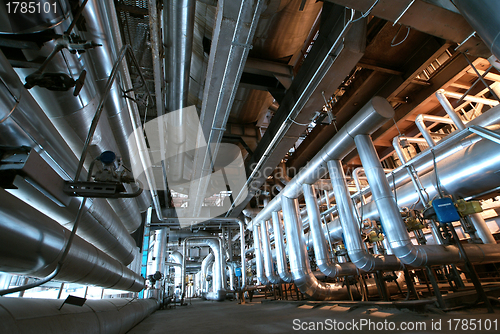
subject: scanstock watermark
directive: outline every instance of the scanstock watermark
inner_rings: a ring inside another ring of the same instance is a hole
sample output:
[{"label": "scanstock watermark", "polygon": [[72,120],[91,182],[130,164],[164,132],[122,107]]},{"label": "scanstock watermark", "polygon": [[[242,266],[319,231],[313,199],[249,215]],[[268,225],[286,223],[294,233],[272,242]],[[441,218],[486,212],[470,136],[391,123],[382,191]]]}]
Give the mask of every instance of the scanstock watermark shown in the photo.
[{"label": "scanstock watermark", "polygon": [[[146,190],[153,187],[158,191],[169,189],[189,199],[186,206],[174,209],[178,218],[189,218],[193,216],[189,206],[197,199],[200,204],[206,198],[222,195],[228,197],[233,193],[235,199],[237,194],[243,193],[236,205],[240,204],[245,198],[248,192],[245,186],[246,178],[245,166],[240,147],[234,144],[226,143],[214,144],[213,137],[210,145],[206,144],[208,135],[203,133],[202,127],[195,106],[191,106],[158,117],[146,123],[144,128],[138,128],[128,138],[130,148],[140,149],[137,143],[144,131],[148,145],[146,155],[146,159],[138,152],[133,152],[132,169],[135,178],[142,182]],[[200,215],[207,218],[217,217],[228,211],[231,203],[227,200],[218,205],[212,206]],[[147,183],[147,175],[154,180],[154,184]],[[186,221],[185,225],[191,224]]]}]

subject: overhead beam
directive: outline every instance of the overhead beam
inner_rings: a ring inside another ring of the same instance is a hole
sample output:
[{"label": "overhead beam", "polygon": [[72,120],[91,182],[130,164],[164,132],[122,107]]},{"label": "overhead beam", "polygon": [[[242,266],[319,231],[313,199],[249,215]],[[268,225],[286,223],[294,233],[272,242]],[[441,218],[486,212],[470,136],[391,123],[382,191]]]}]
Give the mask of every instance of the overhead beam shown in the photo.
[{"label": "overhead beam", "polygon": [[325,4],[323,10],[319,36],[293,81],[262,139],[250,161],[249,166],[259,166],[258,170],[252,170],[252,177],[248,181],[250,186],[249,193],[245,200],[232,211],[232,215],[238,215],[246,205],[302,134],[317,111],[321,109],[325,102],[323,96],[332,96],[337,88],[356,65],[363,55],[366,43],[366,21],[362,19],[354,23],[343,39],[338,40],[338,36],[344,33],[344,23],[348,12],[350,16],[350,11],[342,7]]},{"label": "overhead beam", "polygon": [[[442,5],[440,0],[425,1],[417,0],[405,11],[412,0],[380,0],[372,10],[370,14],[389,21],[394,22],[399,18],[398,23],[431,35],[455,42],[456,43],[461,43],[475,31],[462,16],[455,11],[450,10],[449,6]],[[463,49],[476,56],[488,57],[492,53],[479,37],[474,36],[463,45]],[[322,0],[325,2],[335,3],[344,6],[366,13],[374,4],[374,0]]]}]

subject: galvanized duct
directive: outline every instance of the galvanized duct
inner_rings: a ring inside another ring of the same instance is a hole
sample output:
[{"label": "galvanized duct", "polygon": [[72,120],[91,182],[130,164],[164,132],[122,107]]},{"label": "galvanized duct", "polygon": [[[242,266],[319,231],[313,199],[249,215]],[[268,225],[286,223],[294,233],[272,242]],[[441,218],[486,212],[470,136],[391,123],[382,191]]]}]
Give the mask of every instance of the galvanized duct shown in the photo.
[{"label": "galvanized duct", "polygon": [[[2,203],[0,210],[0,271],[21,274],[37,277],[45,277],[54,271],[68,241],[70,231],[15,197],[0,188],[0,196]],[[106,254],[79,237],[75,236],[69,252],[59,273],[55,276],[56,280],[101,286],[101,287],[133,291],[142,291],[145,283],[143,278]]]},{"label": "galvanized duct", "polygon": [[[182,109],[188,106],[189,79],[192,50],[195,9],[196,0],[164,0],[163,19],[164,24],[163,35],[163,42],[165,49],[165,76],[166,84],[165,113],[174,112],[172,117],[168,117],[167,130],[167,148],[169,158],[167,162],[168,183],[182,182],[184,179],[184,167],[185,153],[184,144],[186,140],[187,117]],[[158,116],[164,113],[158,108]]]},{"label": "galvanized duct", "polygon": [[113,334],[124,334],[159,307],[159,302],[153,299],[119,299],[87,300],[81,308],[71,305],[66,305],[59,310],[62,301],[58,300],[27,298],[0,298],[0,317],[2,321],[0,325],[0,331],[4,333],[17,334],[25,333],[56,334],[72,333],[77,334],[90,333]]},{"label": "galvanized duct", "polygon": [[[379,159],[370,137],[366,135],[359,135],[355,137],[356,144],[366,175],[371,186],[373,200],[378,210],[383,228],[389,240],[393,253],[405,264],[416,267],[420,266],[455,263],[463,263],[464,259],[456,246],[426,245],[420,247],[412,244],[400,214],[398,205],[388,183]],[[494,146],[487,146],[487,151],[467,149],[457,153],[461,156],[460,163],[452,164],[451,170],[460,169],[459,175],[453,175],[446,168],[438,169],[438,174],[442,175],[442,181],[454,188],[466,184],[475,191],[480,187],[478,183],[464,182],[456,182],[466,175],[472,178],[478,176],[488,178],[488,189],[492,189],[492,171],[497,171],[498,167],[490,170],[491,165],[500,164],[500,157],[493,158],[484,152],[498,152],[496,143],[487,142],[483,140],[484,143],[492,144]],[[463,246],[471,263],[477,263],[494,262],[500,260],[500,246],[488,244],[484,245],[464,244]],[[484,164],[472,169],[465,164],[466,158],[473,158],[474,163],[481,162]],[[448,193],[463,195],[460,191],[452,191]],[[470,175],[470,169],[475,171],[474,175]]]},{"label": "galvanized duct", "polygon": [[[28,17],[14,12],[14,9],[10,14],[7,10],[3,10],[0,14],[0,32],[3,34],[23,34],[39,32],[48,29],[55,27],[63,22],[69,14],[71,7],[67,0],[54,0],[47,4],[48,7],[43,3],[40,11],[30,12]],[[6,6],[5,1],[1,1],[4,9]],[[14,4],[11,5],[14,8]]]},{"label": "galvanized duct", "polygon": [[[0,52],[0,76],[3,84],[0,88],[0,116],[3,120],[0,124],[0,144],[8,146],[26,146],[34,148],[49,165],[64,179],[68,180],[74,177],[78,163],[78,159],[34,99],[22,85],[17,75],[2,52]],[[129,264],[133,258],[135,243],[123,226],[120,220],[106,202],[101,199],[87,201],[77,234],[108,254],[125,264]],[[9,190],[15,195],[41,210],[67,228],[71,228],[82,198],[74,198],[67,207],[61,208],[26,182],[18,185],[19,190]],[[85,171],[81,178],[87,177]]]}]

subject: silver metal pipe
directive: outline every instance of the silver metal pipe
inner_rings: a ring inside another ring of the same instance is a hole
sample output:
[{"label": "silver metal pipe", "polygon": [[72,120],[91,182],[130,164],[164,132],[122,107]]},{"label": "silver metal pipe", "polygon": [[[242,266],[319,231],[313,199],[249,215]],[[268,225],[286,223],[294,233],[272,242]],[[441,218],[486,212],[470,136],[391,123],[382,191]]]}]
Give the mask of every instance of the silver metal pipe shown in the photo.
[{"label": "silver metal pipe", "polygon": [[[0,211],[0,271],[22,274],[42,278],[53,272],[67,244],[70,232],[50,218],[42,214],[32,207],[0,188],[0,196],[2,204]],[[144,278],[129,269],[119,262],[76,235],[72,243],[70,250],[60,271],[55,277],[56,280],[101,286],[101,287],[133,291],[141,291],[145,285]]]},{"label": "silver metal pipe", "polygon": [[289,198],[296,198],[302,193],[302,184],[313,184],[327,173],[326,161],[343,158],[352,151],[355,147],[353,138],[358,134],[370,134],[372,133],[394,116],[394,110],[385,98],[378,97],[374,97],[364,106],[356,114],[323,148],[323,149],[310,160],[306,169],[301,170],[271,202],[252,220],[252,224],[264,220],[270,219],[272,212],[281,210],[281,199],[284,195]]},{"label": "silver metal pipe", "polygon": [[336,277],[346,275],[357,275],[356,266],[352,263],[335,264],[332,260],[326,248],[326,239],[323,231],[321,227],[321,222],[319,210],[316,200],[316,194],[313,186],[304,183],[303,188],[303,192],[310,224],[309,224],[313,241],[314,252],[316,260],[316,264],[322,273],[329,277]]},{"label": "silver metal pipe", "polygon": [[475,214],[471,214],[467,217],[469,217],[476,231],[477,238],[478,237],[482,240],[484,244],[495,244],[497,243],[486,223],[482,216],[478,213],[473,213]]},{"label": "silver metal pipe", "polygon": [[208,292],[206,285],[207,279],[206,281],[207,276],[207,272],[209,265],[213,263],[214,259],[214,257],[213,253],[210,253],[203,259],[201,267],[201,272],[202,278],[201,276],[202,286],[202,292]]},{"label": "silver metal pipe", "polygon": [[288,283],[292,282],[292,276],[289,271],[286,258],[286,254],[283,236],[283,232],[282,223],[279,216],[279,212],[273,212],[272,216],[274,235],[275,246],[276,252],[276,259],[278,272],[280,277],[284,282]]},{"label": "silver metal pipe", "polygon": [[451,104],[444,94],[445,91],[443,89],[439,89],[435,94],[438,100],[441,104],[445,111],[453,122],[457,129],[461,130],[465,129],[465,126],[462,121],[458,115],[455,111]]},{"label": "silver metal pipe", "polygon": [[289,251],[290,267],[294,282],[301,292],[309,298],[317,300],[336,300],[348,298],[347,288],[339,283],[326,283],[318,281],[311,269],[309,258],[304,239],[302,224],[299,213],[298,200],[289,198],[283,196],[282,200],[285,229]]},{"label": "silver metal pipe", "polygon": [[[4,120],[0,125],[0,144],[10,146],[26,146],[33,147],[40,155],[64,180],[71,180],[75,174],[78,163],[76,156],[29,92],[24,88],[15,72],[4,55],[0,51],[0,76],[4,85],[0,85],[0,119]],[[77,234],[111,256],[125,264],[129,264],[133,259],[135,243],[123,226],[121,222],[105,200],[101,199],[87,200],[87,202]],[[16,196],[30,203],[45,214],[51,217],[70,230],[81,202],[81,198],[71,199],[70,204],[64,208],[60,207],[27,183],[23,183],[18,189],[10,191]],[[81,180],[86,179],[86,173],[82,173]]]},{"label": "silver metal pipe", "polygon": [[181,286],[183,278],[182,272],[183,256],[180,252],[176,251],[175,251],[170,254],[169,259],[171,258],[176,265],[175,268],[175,276],[174,283],[175,287]]},{"label": "silver metal pipe", "polygon": [[161,303],[154,299],[139,299],[119,298],[96,300],[87,299],[82,307],[68,305],[61,308],[62,300],[52,299],[22,298],[0,298],[0,317],[2,321],[2,332],[14,334],[37,332],[60,334],[71,332],[106,334],[121,334],[128,331],[157,309]]},{"label": "silver metal pipe", "polygon": [[434,147],[436,144],[435,140],[433,139],[429,128],[425,125],[425,121],[430,121],[434,122],[450,124],[454,124],[453,120],[443,117],[431,115],[421,114],[420,114],[416,117],[415,122],[417,127],[421,133],[426,142],[430,147]]},{"label": "silver metal pipe", "polygon": [[165,61],[164,65],[166,85],[165,110],[168,113],[173,111],[172,116],[167,118],[167,151],[171,152],[167,168],[168,178],[168,182],[182,182],[183,178],[184,165],[184,161],[186,157],[184,146],[186,139],[186,132],[187,120],[183,109],[188,107],[189,78],[192,50],[195,9],[196,0],[164,0],[163,19],[164,24],[163,33],[163,43],[165,47]]},{"label": "silver metal pipe", "polygon": [[[366,135],[358,135],[355,139],[361,161],[365,169],[366,174],[371,187],[373,200],[377,208],[381,223],[395,255],[405,264],[417,267],[421,266],[451,263],[462,263],[464,260],[461,255],[456,246],[445,246],[435,245],[417,246],[412,244],[403,222],[393,194],[390,188],[384,173],[380,162],[370,137]],[[500,260],[500,247],[496,245],[477,245],[467,244],[463,246],[471,262],[476,263],[480,263]],[[444,170],[442,170],[443,175],[450,175]],[[454,181],[459,178],[453,178]],[[457,184],[460,182],[453,182]]]},{"label": "silver metal pipe", "polygon": [[343,231],[344,241],[349,257],[358,269],[368,272],[376,270],[398,270],[402,269],[399,260],[394,256],[389,256],[374,255],[369,253],[360,235],[360,223],[356,218],[355,208],[351,200],[345,179],[343,168],[340,160],[333,160],[328,162],[328,167],[331,181],[333,186],[341,223]]},{"label": "silver metal pipe", "polygon": [[256,270],[256,275],[261,285],[265,285],[269,284],[269,282],[265,274],[264,270],[264,261],[261,249],[260,235],[260,226],[258,225],[254,225],[253,228],[254,253],[255,258]]},{"label": "silver metal pipe", "polygon": [[269,228],[268,221],[263,221],[260,226],[262,239],[262,246],[264,262],[265,272],[267,278],[269,283],[273,284],[277,284],[281,282],[280,276],[275,274],[274,266],[274,262],[271,253],[270,243],[269,236]]},{"label": "silver metal pipe", "polygon": [[209,246],[214,254],[214,269],[212,274],[213,276],[213,289],[212,293],[207,293],[206,298],[210,300],[223,301],[225,298],[226,293],[225,284],[225,258],[223,254],[222,242],[220,238],[215,236],[213,237],[188,237],[183,240],[183,260],[182,277],[183,275],[182,284],[182,300],[184,299],[186,288],[185,274],[186,272],[186,265],[187,243]]},{"label": "silver metal pipe", "polygon": [[500,59],[500,48],[498,36],[500,32],[500,23],[498,19],[499,5],[498,1],[476,0],[472,1],[468,0],[453,0],[454,5],[455,5],[466,20],[490,49],[497,59]]},{"label": "silver metal pipe", "polygon": [[185,222],[193,224],[200,222],[208,223],[213,222],[217,222],[221,224],[227,223],[231,223],[238,224],[239,228],[240,246],[240,256],[242,271],[242,279],[243,285],[240,289],[245,289],[246,275],[246,266],[245,247],[246,249],[245,240],[245,223],[241,219],[232,217],[217,217],[213,218],[207,217],[184,218],[172,217],[162,217],[162,223],[151,224],[155,226],[160,226],[164,225],[168,222]]},{"label": "silver metal pipe", "polygon": [[[166,251],[166,247],[168,232],[167,228],[164,228],[157,232],[157,238],[155,244],[155,252],[156,266],[155,270],[163,274],[165,269]],[[156,289],[161,289],[161,282],[159,279],[156,284]]]},{"label": "silver metal pipe", "polygon": [[[492,106],[496,106],[500,103],[499,101],[485,98],[478,97],[471,95],[467,95],[463,97],[464,102],[465,101],[475,102],[478,103]],[[454,92],[444,91],[443,94],[448,97],[451,97],[457,99],[462,99],[463,94]]]}]

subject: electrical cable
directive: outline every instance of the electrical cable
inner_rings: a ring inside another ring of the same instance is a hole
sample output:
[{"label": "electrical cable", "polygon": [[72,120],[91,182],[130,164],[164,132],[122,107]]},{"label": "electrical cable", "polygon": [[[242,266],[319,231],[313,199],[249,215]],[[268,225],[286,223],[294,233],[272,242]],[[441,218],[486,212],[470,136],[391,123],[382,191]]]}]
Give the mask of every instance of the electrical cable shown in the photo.
[{"label": "electrical cable", "polygon": [[377,5],[380,0],[376,0],[368,10],[363,14],[362,15],[362,16],[357,19],[352,21],[352,23],[354,23],[362,19],[367,17],[371,12],[376,5]]},{"label": "electrical cable", "polygon": [[409,35],[411,29],[409,28],[411,27],[407,27],[407,33],[403,40],[402,40],[396,44],[394,44],[394,42],[396,38],[399,34],[400,31],[402,27],[401,25],[391,42],[391,47],[394,47],[400,45],[404,42],[405,42]]},{"label": "electrical cable", "polygon": [[440,198],[443,198],[444,196],[444,195],[440,186],[440,183],[437,170],[437,165],[435,153],[433,149],[431,149],[431,151],[433,158],[434,171],[436,180],[436,188],[438,192]]}]

